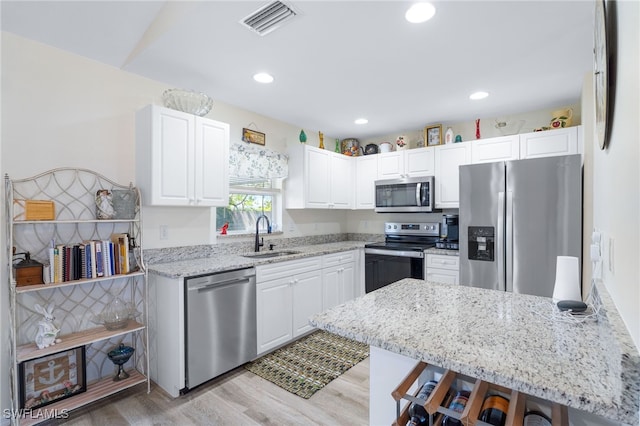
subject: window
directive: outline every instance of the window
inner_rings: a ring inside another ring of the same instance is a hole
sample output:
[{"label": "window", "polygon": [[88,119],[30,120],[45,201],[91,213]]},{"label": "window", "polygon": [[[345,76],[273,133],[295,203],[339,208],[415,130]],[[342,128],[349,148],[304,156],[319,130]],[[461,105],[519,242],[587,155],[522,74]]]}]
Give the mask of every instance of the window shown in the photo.
[{"label": "window", "polygon": [[[256,219],[263,214],[268,218],[273,232],[280,230],[282,214],[281,189],[281,179],[265,180],[245,180],[230,178],[229,204],[225,207],[217,207],[216,212],[216,229],[221,229],[225,223],[229,224],[227,232],[231,234],[255,234]],[[266,221],[260,220],[260,232],[267,233]]]}]

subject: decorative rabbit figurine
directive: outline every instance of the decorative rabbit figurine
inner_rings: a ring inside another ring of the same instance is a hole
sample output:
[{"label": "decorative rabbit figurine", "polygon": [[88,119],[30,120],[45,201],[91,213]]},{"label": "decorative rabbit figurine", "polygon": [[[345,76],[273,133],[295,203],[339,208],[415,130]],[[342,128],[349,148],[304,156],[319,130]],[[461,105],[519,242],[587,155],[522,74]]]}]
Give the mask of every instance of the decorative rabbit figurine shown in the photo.
[{"label": "decorative rabbit figurine", "polygon": [[60,330],[53,324],[54,317],[52,313],[54,308],[54,304],[50,303],[43,308],[40,304],[35,304],[34,307],[36,311],[44,316],[43,320],[39,321],[38,326],[38,330],[36,335],[35,342],[39,349],[42,349],[59,343],[61,340],[56,338]]}]

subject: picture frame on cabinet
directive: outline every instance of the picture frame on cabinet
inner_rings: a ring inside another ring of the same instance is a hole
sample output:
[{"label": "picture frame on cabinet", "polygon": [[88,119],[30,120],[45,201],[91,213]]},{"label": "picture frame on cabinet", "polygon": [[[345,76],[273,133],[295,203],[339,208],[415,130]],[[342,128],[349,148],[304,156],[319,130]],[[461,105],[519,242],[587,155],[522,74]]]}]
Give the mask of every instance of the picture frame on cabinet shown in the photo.
[{"label": "picture frame on cabinet", "polygon": [[266,143],[266,134],[252,130],[247,128],[243,128],[243,133],[242,140],[245,142],[252,143],[264,146]]},{"label": "picture frame on cabinet", "polygon": [[85,345],[67,350],[25,361],[19,364],[19,400],[21,409],[33,409],[57,402],[86,391]]},{"label": "picture frame on cabinet", "polygon": [[426,143],[426,146],[436,146],[442,144],[442,124],[432,125],[424,127],[424,139]]}]

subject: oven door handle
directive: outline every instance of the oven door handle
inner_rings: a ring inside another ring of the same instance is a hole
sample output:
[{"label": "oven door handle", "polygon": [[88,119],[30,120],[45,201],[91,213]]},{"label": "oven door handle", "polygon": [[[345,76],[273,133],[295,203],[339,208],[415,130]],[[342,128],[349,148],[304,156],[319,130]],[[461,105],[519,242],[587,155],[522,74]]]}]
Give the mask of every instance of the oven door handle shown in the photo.
[{"label": "oven door handle", "polygon": [[420,258],[424,258],[424,252],[408,251],[389,250],[369,248],[365,248],[365,254],[375,254],[391,256],[399,257]]}]

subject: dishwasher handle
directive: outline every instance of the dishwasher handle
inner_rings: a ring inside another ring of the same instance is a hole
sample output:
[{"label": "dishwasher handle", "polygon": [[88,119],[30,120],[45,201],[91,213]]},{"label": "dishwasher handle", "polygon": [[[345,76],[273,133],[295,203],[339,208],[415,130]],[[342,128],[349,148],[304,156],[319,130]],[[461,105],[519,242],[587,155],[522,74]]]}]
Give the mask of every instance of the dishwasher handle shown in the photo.
[{"label": "dishwasher handle", "polygon": [[244,283],[251,283],[251,277],[248,278],[232,279],[218,282],[205,284],[196,286],[189,286],[188,289],[189,292],[195,291],[202,292],[221,288],[239,284]]},{"label": "dishwasher handle", "polygon": [[255,282],[255,268],[246,268],[244,269],[229,271],[184,279],[188,291],[198,291],[224,287],[249,281],[249,283]]}]

